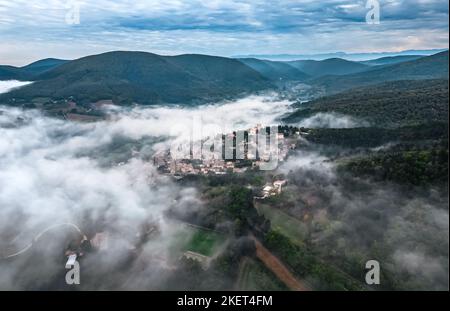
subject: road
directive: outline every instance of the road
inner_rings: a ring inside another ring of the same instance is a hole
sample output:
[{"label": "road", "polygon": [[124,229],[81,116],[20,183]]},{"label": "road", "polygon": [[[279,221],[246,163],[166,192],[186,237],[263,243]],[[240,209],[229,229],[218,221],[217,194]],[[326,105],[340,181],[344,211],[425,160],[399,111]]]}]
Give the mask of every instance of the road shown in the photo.
[{"label": "road", "polygon": [[33,238],[32,242],[31,242],[20,250],[12,254],[7,255],[3,257],[0,257],[0,259],[9,259],[20,255],[28,251],[33,245],[35,243],[45,234],[50,231],[56,228],[65,226],[70,227],[74,229],[85,239],[86,237],[82,232],[80,228],[76,225],[71,223],[59,223],[61,224],[56,224],[49,227],[42,231]]},{"label": "road", "polygon": [[256,255],[265,265],[269,269],[289,288],[294,291],[310,291],[311,289],[297,279],[295,277],[281,261],[275,256],[266,248],[262,244],[259,240],[252,236],[256,246]]}]

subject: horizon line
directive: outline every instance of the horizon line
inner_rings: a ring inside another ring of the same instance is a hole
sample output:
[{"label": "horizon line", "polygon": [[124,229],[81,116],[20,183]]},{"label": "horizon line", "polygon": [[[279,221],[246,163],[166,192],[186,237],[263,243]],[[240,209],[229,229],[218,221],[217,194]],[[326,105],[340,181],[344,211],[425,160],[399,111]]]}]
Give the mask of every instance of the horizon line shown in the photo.
[{"label": "horizon line", "polygon": [[[213,54],[195,53],[167,54],[160,54],[142,50],[110,50],[98,53],[90,54],[71,59],[54,57],[51,56],[37,59],[31,62],[19,66],[6,63],[0,63],[0,66],[10,66],[18,68],[24,67],[40,61],[51,59],[65,61],[71,61],[84,58],[86,57],[99,55],[116,52],[130,52],[154,54],[155,55],[172,57],[186,55],[200,55],[218,57],[228,58],[232,59],[248,57],[258,58],[271,57],[286,57],[304,57],[298,60],[307,60],[305,57],[317,57],[329,55],[356,56],[354,55],[371,55],[396,54],[415,52],[430,52],[437,51],[437,53],[441,52],[448,51],[449,47],[444,48],[422,49],[410,49],[398,51],[367,52],[351,52],[337,51],[331,52],[309,53],[305,54],[295,53],[290,54],[286,53],[268,54],[240,54],[228,56],[218,55]],[[433,53],[429,54],[425,54],[419,56],[433,55]],[[366,59],[365,60],[377,59],[376,58]],[[413,53],[408,55],[414,55]],[[358,61],[364,61],[363,59]]]}]

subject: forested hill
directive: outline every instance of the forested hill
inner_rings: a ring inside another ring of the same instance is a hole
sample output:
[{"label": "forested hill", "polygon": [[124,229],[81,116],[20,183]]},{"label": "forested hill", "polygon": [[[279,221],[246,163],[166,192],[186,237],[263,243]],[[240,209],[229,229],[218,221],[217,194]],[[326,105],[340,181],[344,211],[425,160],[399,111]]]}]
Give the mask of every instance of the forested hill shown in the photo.
[{"label": "forested hill", "polygon": [[443,78],[448,79],[448,50],[437,54],[417,59],[388,66],[384,66],[363,72],[342,76],[332,75],[321,77],[310,81],[311,84],[324,89],[328,94],[332,93],[336,93],[357,87],[372,85],[390,81],[407,80],[439,79]]},{"label": "forested hill", "polygon": [[67,62],[67,60],[56,59],[52,58],[46,58],[48,59],[43,59],[22,67],[6,66],[0,66],[0,80],[11,80],[30,81],[34,80],[41,74]]},{"label": "forested hill", "polygon": [[339,58],[331,58],[320,61],[310,60],[302,60],[292,61],[288,62],[288,64],[300,70],[313,77],[319,77],[329,75],[344,75],[351,74],[367,70],[370,66],[357,62],[347,60]]},{"label": "forested hill", "polygon": [[0,96],[0,102],[7,103],[28,103],[38,98],[46,100],[58,100],[70,98],[77,102],[95,102],[101,100],[112,100],[117,104],[136,104],[179,103],[188,104],[230,98],[238,95],[272,88],[271,82],[256,71],[235,59],[202,55],[163,56],[142,52],[110,52],[103,54],[90,56],[65,63],[51,70],[46,71],[34,78],[34,83]]},{"label": "forested hill", "polygon": [[423,55],[401,55],[399,56],[394,56],[377,58],[372,60],[362,61],[359,63],[365,64],[371,66],[392,65],[395,64],[418,59],[424,57]]},{"label": "forested hill", "polygon": [[272,61],[255,59],[256,58],[246,58],[242,59],[239,59],[239,61],[252,68],[271,80],[276,81],[304,81],[310,78],[310,76],[302,71],[296,68],[289,63],[283,62]]},{"label": "forested hill", "polygon": [[369,121],[372,125],[392,127],[414,125],[432,122],[446,122],[448,114],[448,100],[449,96],[447,79],[436,79],[438,80],[402,81],[389,82],[374,86],[354,89],[338,94],[321,98],[313,101],[309,103],[300,105],[298,109],[283,120],[289,123],[294,123],[311,116],[320,112],[330,112],[352,116]]}]

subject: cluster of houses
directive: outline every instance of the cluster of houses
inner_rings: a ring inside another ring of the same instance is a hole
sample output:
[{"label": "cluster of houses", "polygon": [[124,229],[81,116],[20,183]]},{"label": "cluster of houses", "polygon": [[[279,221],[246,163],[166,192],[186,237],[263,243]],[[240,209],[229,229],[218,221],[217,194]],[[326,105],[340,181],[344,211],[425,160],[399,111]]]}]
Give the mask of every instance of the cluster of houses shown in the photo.
[{"label": "cluster of houses", "polygon": [[282,186],[283,187],[287,184],[287,180],[276,180],[272,183],[266,183],[262,189],[260,195],[255,197],[255,199],[260,199],[260,200],[264,199],[281,194],[282,190]]},{"label": "cluster of houses", "polygon": [[[180,159],[174,158],[169,150],[161,151],[154,155],[153,159],[153,163],[161,172],[180,178],[187,175],[206,175],[210,174],[221,175],[229,173],[242,173],[250,169],[257,169],[264,163],[273,160],[275,157],[278,162],[284,162],[288,155],[290,150],[295,149],[296,145],[291,139],[287,139],[283,133],[275,133],[277,145],[269,146],[262,151],[257,149],[258,141],[247,137],[253,137],[265,129],[259,125],[248,130],[246,139],[241,139],[244,137],[243,132],[239,140],[236,132],[223,136],[223,142],[227,140],[232,142],[231,146],[224,143],[222,147],[223,151],[221,155],[213,157],[205,157],[200,153],[198,158],[193,156],[192,149],[189,156]],[[231,159],[227,158],[231,155]]]}]

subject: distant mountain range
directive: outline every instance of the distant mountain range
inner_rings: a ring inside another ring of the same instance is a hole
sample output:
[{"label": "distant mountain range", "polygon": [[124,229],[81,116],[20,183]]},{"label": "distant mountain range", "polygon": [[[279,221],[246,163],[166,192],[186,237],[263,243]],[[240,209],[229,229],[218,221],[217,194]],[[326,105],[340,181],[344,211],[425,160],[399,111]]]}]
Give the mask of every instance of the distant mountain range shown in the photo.
[{"label": "distant mountain range", "polygon": [[286,62],[263,60],[252,58],[243,58],[238,60],[262,74],[264,76],[274,81],[284,80],[299,81],[305,81],[309,79],[326,75],[344,75],[359,72],[366,70],[371,69],[371,66],[360,63],[337,58],[328,59],[320,61],[310,60],[299,60]]},{"label": "distant mountain range", "polygon": [[345,75],[359,72],[368,70],[371,66],[339,58],[332,58],[324,60],[320,61],[312,60],[302,60],[292,61],[286,62],[290,65],[307,74],[312,77],[317,77],[327,75]]},{"label": "distant mountain range", "polygon": [[448,49],[430,49],[428,50],[407,50],[399,52],[357,53],[336,52],[332,53],[312,54],[263,54],[241,55],[237,55],[232,58],[254,58],[268,60],[281,61],[304,60],[323,60],[331,58],[340,58],[348,60],[357,61],[364,61],[387,57],[410,55],[414,55],[427,56],[441,52],[442,52]]},{"label": "distant mountain range", "polygon": [[445,51],[432,55],[409,61],[398,63],[391,65],[385,65],[373,67],[369,70],[357,73],[346,75],[330,75],[317,78],[309,81],[312,85],[324,88],[328,94],[341,92],[345,90],[357,87],[372,85],[389,81],[404,80],[415,80],[448,78],[448,58],[449,52]]},{"label": "distant mountain range", "polygon": [[288,63],[263,60],[252,58],[246,58],[237,60],[257,71],[264,76],[274,81],[284,80],[299,81],[304,81],[312,77],[311,76]]},{"label": "distant mountain range", "polygon": [[247,94],[284,87],[286,82],[297,82],[308,84],[326,94],[334,94],[353,88],[400,80],[448,79],[448,50],[429,56],[416,55],[385,57],[369,61],[358,62],[335,58],[318,61],[314,60],[301,60],[284,62],[263,60],[251,58],[238,59],[192,54],[173,56],[164,56],[143,52],[112,52],[90,56],[71,61],[54,59],[45,59],[23,67],[0,66],[0,80],[10,80],[35,81],[33,83],[0,95],[0,103],[19,105],[39,102],[41,104],[70,100],[82,104],[94,103],[103,100],[111,100],[115,103],[123,105],[135,104],[161,104],[166,103],[191,105],[233,98]]},{"label": "distant mountain range", "polygon": [[390,65],[407,61],[411,61],[423,57],[423,55],[404,55],[400,56],[394,56],[384,57],[366,61],[362,61],[359,63],[364,64],[371,66]]},{"label": "distant mountain range", "polygon": [[262,60],[252,58],[238,59],[243,63],[257,71],[262,75],[273,81],[286,80],[293,80],[303,82],[324,89],[326,93],[335,93],[352,88],[380,83],[388,81],[404,80],[448,78],[448,51],[444,51],[431,56],[403,56],[385,57],[365,62],[358,62],[350,61],[338,58],[333,58],[319,61],[313,60],[298,60],[285,62]]}]

